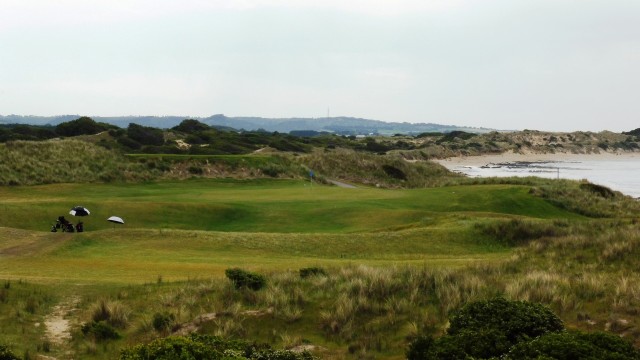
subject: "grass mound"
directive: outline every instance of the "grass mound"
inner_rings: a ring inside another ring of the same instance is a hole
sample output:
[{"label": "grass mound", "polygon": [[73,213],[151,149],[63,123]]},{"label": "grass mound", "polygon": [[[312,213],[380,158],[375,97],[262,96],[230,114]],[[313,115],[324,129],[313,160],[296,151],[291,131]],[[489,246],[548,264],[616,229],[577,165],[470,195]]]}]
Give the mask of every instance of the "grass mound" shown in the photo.
[{"label": "grass mound", "polygon": [[0,144],[0,185],[27,185],[51,183],[88,182],[104,182],[134,180],[146,180],[152,177],[151,172],[146,170],[142,166],[131,163],[121,156],[114,152],[87,142],[67,139],[68,140],[53,140],[37,142],[25,141],[14,141]]},{"label": "grass mound", "polygon": [[381,155],[345,149],[337,149],[329,151],[318,151],[312,154],[301,157],[300,161],[308,167],[324,177],[369,185],[388,187],[418,188],[442,185],[461,176],[450,172],[444,166],[431,162],[422,162],[410,163],[399,156],[391,155]]}]

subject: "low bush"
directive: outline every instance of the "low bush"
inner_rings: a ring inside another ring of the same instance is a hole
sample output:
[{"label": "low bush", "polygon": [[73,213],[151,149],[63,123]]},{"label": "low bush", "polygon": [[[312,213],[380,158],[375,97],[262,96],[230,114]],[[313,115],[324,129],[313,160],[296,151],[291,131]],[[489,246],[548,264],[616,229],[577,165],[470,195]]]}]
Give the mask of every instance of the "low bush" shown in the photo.
[{"label": "low bush", "polygon": [[438,339],[434,339],[430,336],[420,336],[411,343],[407,355],[408,360],[429,360],[452,359],[487,359],[496,357],[509,351],[512,345],[501,331],[494,329],[485,329],[478,331],[465,330],[453,336],[444,336]]},{"label": "low bush", "polygon": [[640,360],[640,352],[633,347],[631,343],[613,334],[572,332],[565,331],[560,319],[543,305],[520,301],[509,301],[501,298],[475,302],[465,306],[450,317],[450,326],[445,336],[435,339],[430,336],[418,336],[411,342],[406,353],[408,360],[464,359],[479,359],[530,360],[538,359],[561,360],[586,359],[591,360]]},{"label": "low bush", "polygon": [[111,301],[107,299],[100,299],[90,307],[91,318],[93,322],[105,321],[112,326],[123,329],[127,327],[129,323],[129,317],[131,310],[120,302],[116,301]]},{"label": "low bush", "polygon": [[10,351],[7,346],[3,345],[0,345],[0,360],[19,360],[19,358]]},{"label": "low bush", "polygon": [[247,288],[253,290],[259,290],[264,287],[266,283],[266,279],[262,275],[254,273],[249,272],[239,268],[231,268],[225,270],[225,274],[228,279],[233,283],[236,289]]},{"label": "low bush", "polygon": [[202,167],[194,166],[190,166],[188,167],[188,171],[190,174],[197,175],[201,175],[205,172],[204,171]]},{"label": "low bush", "polygon": [[241,341],[227,340],[214,336],[193,334],[188,337],[169,337],[156,340],[148,344],[139,345],[132,348],[123,350],[120,355],[120,360],[136,360],[151,359],[162,360],[185,359],[227,359],[282,360],[313,360],[317,359],[307,352],[298,353],[284,350],[273,350],[267,345],[256,345]]},{"label": "low bush", "polygon": [[271,177],[276,177],[285,172],[283,167],[276,164],[266,164],[259,168],[262,172],[264,174]]},{"label": "low bush", "polygon": [[612,190],[607,187],[595,184],[589,183],[581,183],[579,187],[580,187],[580,189],[588,191],[604,198],[612,198],[616,196],[616,193]]},{"label": "low bush", "polygon": [[401,170],[396,167],[391,165],[386,164],[382,166],[384,172],[389,176],[395,179],[402,180],[407,180],[407,177],[405,173]]},{"label": "low bush", "polygon": [[87,337],[91,337],[97,341],[107,340],[114,339],[119,339],[121,336],[115,329],[105,322],[103,321],[96,322],[92,320],[92,322],[84,324],[81,328],[82,333]]},{"label": "low bush", "polygon": [[564,329],[563,323],[551,310],[540,304],[521,301],[509,301],[503,298],[497,298],[489,300],[473,302],[468,304],[452,314],[449,319],[450,325],[445,336],[436,339],[426,336],[419,336],[410,345],[407,352],[408,360],[429,359],[462,359],[471,358],[484,359],[503,356],[516,344],[528,341],[544,334],[558,332]]},{"label": "low bush", "polygon": [[175,315],[170,313],[155,313],[153,317],[152,324],[154,329],[159,332],[166,331],[172,328],[175,321]]},{"label": "low bush", "polygon": [[640,353],[630,343],[616,335],[604,333],[596,333],[563,332],[559,333],[551,333],[547,334],[528,342],[523,342],[515,345],[503,359],[508,360],[533,360],[537,359],[570,360],[578,359],[593,360],[635,360],[640,359]]},{"label": "low bush", "polygon": [[550,309],[541,304],[519,301],[510,301],[503,298],[498,298],[489,300],[470,303],[453,313],[450,319],[450,326],[446,333],[450,335],[455,335],[465,330],[477,331],[487,329],[499,329],[505,332],[506,337],[513,343],[524,339],[533,338],[549,332],[556,332],[564,329],[564,325],[560,318],[553,313]]}]

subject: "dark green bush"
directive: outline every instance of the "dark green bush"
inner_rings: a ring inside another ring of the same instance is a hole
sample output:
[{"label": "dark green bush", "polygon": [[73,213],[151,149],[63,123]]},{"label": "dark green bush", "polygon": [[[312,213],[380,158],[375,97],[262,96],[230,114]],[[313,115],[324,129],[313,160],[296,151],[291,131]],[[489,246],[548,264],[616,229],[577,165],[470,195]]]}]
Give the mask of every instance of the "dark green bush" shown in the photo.
[{"label": "dark green bush", "polygon": [[81,330],[84,335],[94,338],[97,341],[115,339],[120,339],[120,334],[111,326],[102,320],[97,322],[93,321],[82,325]]},{"label": "dark green bush", "polygon": [[117,142],[121,145],[125,147],[133,150],[137,150],[141,148],[143,146],[138,142],[125,136],[124,136],[117,139]]},{"label": "dark green bush", "polygon": [[160,146],[164,144],[164,135],[162,130],[156,128],[143,126],[132,123],[130,123],[127,129],[127,136],[131,139],[143,145],[149,145]]},{"label": "dark green bush", "polygon": [[479,331],[486,329],[497,329],[505,332],[505,336],[514,344],[522,340],[536,337],[549,332],[555,332],[563,330],[564,326],[560,318],[555,315],[550,309],[543,305],[524,301],[509,301],[503,298],[498,298],[489,300],[470,303],[454,313],[450,318],[450,326],[446,333],[450,335],[455,335],[465,330]]},{"label": "dark green bush", "polygon": [[171,129],[174,130],[190,134],[209,130],[210,126],[201,122],[197,120],[191,119],[185,119],[178,125]]},{"label": "dark green bush", "polygon": [[430,352],[433,346],[435,341],[432,336],[426,335],[420,335],[412,341],[409,345],[406,355],[408,360],[430,360],[430,357],[433,358]]},{"label": "dark green bush", "polygon": [[467,140],[473,137],[478,136],[478,134],[470,133],[462,131],[451,131],[451,132],[444,134],[444,136],[436,141],[436,144],[441,144],[445,142],[449,142],[457,140],[455,139]]},{"label": "dark green bush", "polygon": [[515,344],[528,341],[544,334],[562,331],[564,327],[560,319],[543,305],[520,301],[510,301],[500,298],[470,303],[451,315],[449,319],[450,325],[445,336],[435,339],[425,336],[418,337],[409,346],[407,356],[409,360],[428,359],[482,359],[495,358],[505,355]]},{"label": "dark green bush", "polygon": [[640,353],[628,342],[616,335],[605,333],[594,333],[562,332],[560,333],[549,333],[528,342],[523,342],[516,345],[512,348],[504,359],[509,360],[549,359],[558,360],[636,360],[640,359]]},{"label": "dark green bush", "polygon": [[384,164],[382,167],[383,170],[389,177],[400,180],[406,180],[407,178],[405,173],[400,169],[391,165]]},{"label": "dark green bush", "polygon": [[319,267],[310,267],[306,268],[303,268],[299,270],[300,276],[301,278],[305,278],[313,276],[326,276],[327,274],[325,270],[323,268]]},{"label": "dark green bush", "polygon": [[19,360],[19,358],[15,355],[4,345],[0,345],[0,360]]},{"label": "dark green bush", "polygon": [[589,183],[583,183],[579,185],[580,189],[588,191],[604,198],[612,198],[616,196],[615,192],[607,187],[595,184]]},{"label": "dark green bush", "polygon": [[231,268],[225,270],[225,274],[228,279],[232,281],[236,288],[236,289],[247,288],[254,290],[260,290],[266,283],[266,279],[262,275],[254,273],[249,272],[239,268]]},{"label": "dark green bush", "polygon": [[103,123],[96,122],[92,119],[88,117],[82,117],[75,120],[61,123],[55,127],[55,132],[62,136],[67,136],[90,135],[97,134],[101,132],[116,128],[114,125]]},{"label": "dark green bush", "polygon": [[266,175],[272,177],[276,177],[282,173],[284,172],[284,168],[282,166],[275,164],[268,163],[260,167],[260,170]]},{"label": "dark green bush", "polygon": [[29,297],[26,301],[25,306],[25,311],[26,311],[31,314],[35,314],[38,309],[39,309],[40,305],[38,301],[38,300],[33,297]]},{"label": "dark green bush", "polygon": [[568,360],[640,360],[640,352],[632,344],[613,334],[597,333],[566,332],[559,318],[543,305],[520,301],[508,301],[501,298],[491,300],[474,302],[463,307],[449,319],[450,325],[446,335],[436,339],[426,336],[418,336],[407,348],[407,359],[412,360],[461,359],[490,359],[519,360],[523,359]]},{"label": "dark green bush", "polygon": [[384,144],[377,142],[375,139],[371,138],[366,138],[365,141],[364,150],[377,153],[384,153],[388,151],[392,149],[388,146]]},{"label": "dark green bush", "polygon": [[153,317],[152,324],[155,330],[159,332],[169,330],[173,326],[175,319],[175,315],[171,313],[155,313]]},{"label": "dark green bush", "polygon": [[465,330],[455,335],[449,336],[444,336],[434,340],[431,336],[421,336],[417,338],[411,343],[407,352],[407,358],[410,360],[423,360],[427,359],[431,360],[448,359],[486,359],[499,356],[508,352],[512,345],[505,335],[503,331],[495,329],[482,329],[477,331],[469,330]]},{"label": "dark green bush", "polygon": [[273,350],[267,345],[255,345],[242,341],[226,340],[214,336],[193,334],[188,337],[169,337],[156,340],[150,343],[123,350],[120,355],[120,360],[145,360],[149,359],[160,360],[188,359],[199,360],[235,359],[270,360],[316,360],[309,352],[298,353],[284,350]]},{"label": "dark green bush", "polygon": [[191,174],[198,175],[202,175],[204,172],[203,168],[196,166],[191,166],[188,168],[188,172]]}]

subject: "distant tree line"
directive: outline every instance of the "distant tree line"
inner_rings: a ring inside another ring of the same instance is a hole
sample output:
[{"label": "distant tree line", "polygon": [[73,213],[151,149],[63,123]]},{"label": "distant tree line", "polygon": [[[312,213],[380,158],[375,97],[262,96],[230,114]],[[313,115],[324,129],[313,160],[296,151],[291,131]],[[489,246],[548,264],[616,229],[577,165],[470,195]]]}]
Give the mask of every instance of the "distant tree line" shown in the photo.
[{"label": "distant tree line", "polygon": [[[186,119],[172,128],[163,129],[131,123],[125,128],[101,122],[97,122],[86,116],[75,120],[63,122],[55,126],[49,125],[42,126],[18,124],[0,125],[0,142],[19,140],[45,140],[55,138],[85,136],[85,140],[93,142],[103,147],[129,153],[207,155],[223,155],[246,154],[265,148],[287,152],[308,153],[317,148],[324,149],[344,148],[379,154],[385,154],[392,150],[401,151],[403,155],[414,159],[463,155],[493,154],[508,151],[520,151],[528,148],[535,152],[575,151],[588,153],[602,151],[640,151],[640,129],[627,132],[621,137],[604,136],[594,140],[590,134],[579,132],[563,135],[547,134],[526,130],[514,135],[499,133],[478,134],[461,131],[452,131],[447,133],[427,132],[411,136],[399,134],[387,137],[367,137],[310,130],[296,130],[288,133],[270,132],[264,130],[248,131],[209,125],[194,119]],[[527,139],[533,136],[542,137],[543,143],[535,145]]]},{"label": "distant tree line", "polygon": [[[307,153],[317,147],[329,149],[341,147],[364,151],[380,153],[396,148],[392,144],[380,143],[371,138],[359,141],[353,136],[343,136],[326,132],[300,130],[287,134],[262,130],[254,131],[239,131],[214,127],[193,119],[185,119],[178,125],[169,129],[162,129],[131,123],[125,129],[109,124],[95,121],[88,117],[82,117],[75,120],[61,123],[56,126],[46,125],[42,126],[17,124],[0,125],[0,142],[19,140],[28,140],[37,141],[63,137],[92,136],[88,140],[110,149],[118,149],[128,153],[152,153],[208,155],[245,154],[264,148],[270,148],[280,151]],[[406,149],[411,148],[406,142],[399,148]]]}]

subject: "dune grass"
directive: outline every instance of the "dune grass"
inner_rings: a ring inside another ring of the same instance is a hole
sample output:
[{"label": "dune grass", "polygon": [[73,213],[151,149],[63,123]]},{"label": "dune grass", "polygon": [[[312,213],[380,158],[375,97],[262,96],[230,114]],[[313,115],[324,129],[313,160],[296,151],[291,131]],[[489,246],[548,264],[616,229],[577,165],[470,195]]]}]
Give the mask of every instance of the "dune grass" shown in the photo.
[{"label": "dune grass", "polygon": [[13,141],[0,144],[0,185],[29,185],[47,183],[82,182],[102,182],[132,180],[139,181],[147,180],[156,177],[142,165],[130,162],[122,155],[87,142],[73,139],[65,140],[51,140],[38,142],[26,141]]}]

